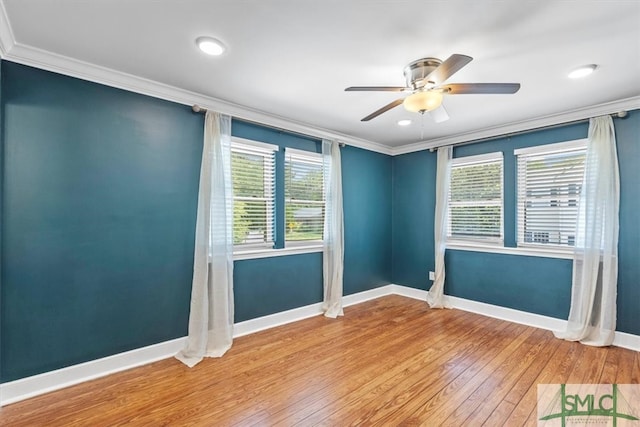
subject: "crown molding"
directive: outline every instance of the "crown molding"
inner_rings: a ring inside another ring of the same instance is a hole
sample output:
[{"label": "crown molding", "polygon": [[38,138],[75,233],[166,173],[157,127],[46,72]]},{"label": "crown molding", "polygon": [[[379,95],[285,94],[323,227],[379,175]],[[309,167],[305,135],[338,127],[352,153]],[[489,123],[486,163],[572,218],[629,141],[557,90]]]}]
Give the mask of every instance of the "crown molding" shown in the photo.
[{"label": "crown molding", "polygon": [[[317,138],[334,140],[352,146],[384,154],[390,155],[392,150],[389,146],[310,125],[306,123],[293,120],[222,100],[111,69],[57,54],[13,41],[9,30],[8,36],[0,32],[0,37],[5,37],[9,40],[0,39],[5,44],[3,58],[10,61],[30,66],[133,92],[190,106],[196,104],[203,108],[213,110],[241,119]],[[0,12],[0,24],[2,24],[2,17]],[[10,43],[8,49],[6,43]]]},{"label": "crown molding", "polygon": [[458,134],[450,136],[394,147],[336,132],[255,109],[197,93],[75,59],[16,42],[11,27],[3,0],[0,0],[0,58],[97,83],[185,105],[196,105],[241,119],[317,138],[334,140],[356,147],[392,156],[450,145],[497,137],[548,126],[552,126],[605,114],[610,114],[625,110],[640,109],[640,96],[615,101],[559,113]]},{"label": "crown molding", "polygon": [[640,109],[640,96],[620,100],[572,110],[559,113],[516,122],[436,139],[424,141],[392,148],[391,152],[392,156],[430,149],[448,145],[452,145],[502,136],[506,137],[513,133],[515,133],[587,119],[601,115],[617,113],[621,111]]},{"label": "crown molding", "polygon": [[4,59],[15,43],[15,40],[4,4],[4,2],[0,0],[0,58]]}]

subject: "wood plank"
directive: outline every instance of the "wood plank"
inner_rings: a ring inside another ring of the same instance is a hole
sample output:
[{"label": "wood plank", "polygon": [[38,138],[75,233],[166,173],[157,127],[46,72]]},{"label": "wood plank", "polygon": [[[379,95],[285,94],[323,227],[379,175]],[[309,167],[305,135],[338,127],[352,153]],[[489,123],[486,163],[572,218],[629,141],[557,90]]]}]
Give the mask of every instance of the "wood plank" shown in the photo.
[{"label": "wood plank", "polygon": [[[310,366],[302,371],[294,368],[292,373],[298,376],[286,382],[286,387],[280,390],[280,385],[274,385],[273,392],[259,397],[247,403],[246,408],[241,404],[225,414],[225,419],[234,424],[255,422],[278,410],[278,402],[285,400],[288,414],[298,406],[296,402],[310,395],[316,395],[330,385],[326,381],[326,377],[349,377],[356,373],[363,377],[363,370],[368,366],[381,367],[379,354],[394,354],[397,348],[411,347],[413,331],[428,327],[428,318],[423,311],[427,307],[423,305],[418,313],[409,316],[405,314],[392,316],[388,323],[370,332],[374,335],[367,339],[368,344],[377,349],[375,353],[369,351],[357,342],[347,342],[337,348],[328,349],[333,355],[331,362],[316,366]],[[256,411],[262,407],[268,407],[268,411]],[[275,417],[270,417],[270,425],[275,422]],[[320,403],[326,400],[320,398]],[[313,372],[312,376],[307,374]],[[286,399],[281,398],[286,395]],[[248,414],[250,419],[246,419]]]},{"label": "wood plank", "polygon": [[430,310],[424,302],[392,295],[345,308],[345,317],[334,320],[319,316],[236,339],[233,348],[221,359],[207,359],[191,370],[174,359],[164,360],[7,406],[0,410],[0,426],[170,425],[190,426],[393,425],[537,425],[537,384],[578,382],[635,383],[640,382],[640,358],[639,353],[619,348],[595,348],[556,339],[548,332],[456,310]]},{"label": "wood plank", "polygon": [[[616,375],[616,379],[615,383],[620,384],[632,384],[636,383],[640,380],[638,371],[636,363],[637,357],[637,353],[629,352],[624,351],[620,353],[618,364],[618,369]],[[637,368],[634,369],[634,364]]]},{"label": "wood plank", "polygon": [[[347,405],[343,405],[340,409],[322,421],[319,425],[357,425],[370,424],[380,421],[387,413],[392,413],[405,404],[408,400],[422,395],[430,386],[437,389],[443,386],[465,370],[467,366],[465,360],[482,349],[484,345],[490,342],[493,334],[499,333],[503,326],[499,324],[488,323],[484,326],[491,331],[484,335],[478,332],[476,328],[470,328],[460,337],[451,337],[446,347],[438,350],[436,354],[432,354],[425,358],[420,356],[408,362],[401,362],[399,368],[404,372],[412,374],[398,377],[392,372],[358,390],[357,399]],[[481,339],[472,341],[469,339],[475,335],[482,335]],[[314,421],[308,425],[316,425]]]},{"label": "wood plank", "polygon": [[495,425],[506,425],[507,420],[531,387],[536,384],[534,382],[544,368],[550,364],[560,345],[560,340],[553,338],[551,332],[547,332],[545,336],[549,337],[549,341],[544,342],[543,346],[530,364],[507,393],[505,397],[497,406],[483,424],[488,426]]},{"label": "wood plank", "polygon": [[620,349],[614,347],[609,351],[607,353],[607,357],[604,364],[600,378],[597,382],[601,384],[611,384],[616,383],[616,376],[617,374],[619,361],[621,353]]},{"label": "wood plank", "polygon": [[[410,359],[423,350],[415,345],[415,335],[428,328],[438,329],[439,333],[430,344],[430,352],[440,347],[440,343],[445,339],[452,336],[454,328],[458,327],[458,319],[453,319],[453,321],[441,323],[437,325],[431,321],[419,326],[401,325],[401,330],[406,330],[408,334],[400,333],[403,338],[403,342],[388,351],[381,351],[379,347],[375,353],[369,353],[370,357],[360,357],[357,364],[347,365],[342,369],[333,373],[335,378],[350,378],[350,380],[331,387],[326,387],[300,396],[304,397],[296,402],[288,402],[285,406],[277,403],[273,406],[275,413],[268,417],[268,425],[275,425],[279,423],[298,422],[338,400],[343,401],[347,396],[371,381],[378,379],[385,374],[390,375],[388,367],[395,366],[395,370],[399,370],[397,366],[398,360]],[[398,375],[407,375],[409,372],[399,372]],[[255,424],[261,417],[255,418],[252,420]],[[441,320],[444,316],[438,316]]]},{"label": "wood plank", "polygon": [[[332,389],[331,402],[340,404],[337,409],[360,407],[368,394],[376,395],[383,392],[387,388],[405,379],[415,377],[425,364],[431,363],[435,364],[439,361],[444,360],[450,352],[455,350],[454,340],[458,337],[464,337],[470,334],[469,328],[464,328],[464,323],[450,322],[457,328],[453,331],[443,331],[442,337],[431,340],[424,340],[420,335],[429,336],[440,335],[440,331],[435,328],[430,328],[431,333],[424,333],[420,331],[426,331],[429,325],[425,325],[425,328],[412,328],[412,340],[414,345],[410,346],[409,352],[394,356],[388,364],[378,364],[374,361],[369,361],[370,364],[375,366],[373,371],[364,376],[358,374],[358,381],[354,384],[348,384],[338,389]],[[320,412],[314,413],[303,420],[304,424],[311,425],[324,421],[329,421],[327,415],[334,416],[331,411],[323,410]],[[490,322],[490,318],[478,323]]]},{"label": "wood plank", "polygon": [[[537,330],[538,336],[534,335],[528,341],[529,347],[526,351],[523,345],[518,353],[514,353],[511,359],[516,361],[510,370],[503,375],[499,374],[497,376],[502,378],[498,384],[485,390],[487,393],[481,404],[473,412],[467,419],[466,424],[474,424],[478,425],[487,423],[490,416],[494,412],[500,407],[500,403],[504,402],[509,406],[513,404],[513,400],[510,392],[526,371],[530,365],[534,364],[537,358],[539,358],[541,353],[544,354],[545,347],[553,345],[550,341],[555,339],[547,331]],[[502,422],[499,418],[505,411],[495,414],[498,418],[493,420],[499,426]],[[505,364],[499,369],[507,369]],[[497,370],[491,375],[493,376],[498,372]],[[480,390],[485,384],[478,389]],[[511,414],[510,410],[507,415]]]},{"label": "wood plank", "polygon": [[409,391],[417,393],[412,397],[408,395],[409,401],[395,413],[390,413],[384,418],[379,421],[380,426],[399,416],[408,418],[404,420],[408,423],[432,422],[428,420],[441,420],[447,417],[457,405],[454,401],[461,396],[466,396],[478,386],[474,379],[484,376],[478,374],[488,365],[492,363],[498,364],[506,360],[514,349],[522,343],[534,330],[514,324],[502,331],[517,338],[507,341],[500,336],[482,346],[480,351],[473,352],[466,364],[459,364],[463,369],[459,376],[455,377],[447,384],[435,383],[427,389]]},{"label": "wood plank", "polygon": [[543,330],[537,330],[512,353],[505,363],[494,367],[490,374],[486,375],[484,381],[454,412],[446,421],[451,425],[481,425],[497,405],[505,396],[508,391],[540,350],[548,341],[548,335]]},{"label": "wood plank", "polygon": [[[407,319],[412,316],[419,316],[421,312],[390,312],[388,307],[377,312],[384,313],[373,320],[368,317],[376,310],[368,311],[367,316],[343,318],[334,320],[324,319],[325,324],[333,324],[350,323],[360,333],[350,335],[344,331],[337,338],[327,342],[321,338],[323,334],[314,334],[310,339],[300,340],[306,345],[290,344],[285,357],[274,351],[270,352],[268,358],[260,357],[270,361],[248,371],[238,367],[237,372],[219,381],[216,388],[205,395],[197,395],[194,401],[199,409],[191,411],[188,415],[192,417],[201,414],[206,417],[221,420],[229,419],[231,423],[236,424],[235,418],[239,412],[243,418],[251,413],[262,409],[261,395],[277,395],[277,384],[288,383],[286,392],[290,393],[293,383],[312,369],[334,364],[342,355],[338,349],[347,348],[363,339],[369,341],[387,338],[390,331],[384,332],[389,318]],[[185,422],[181,415],[177,414],[170,420],[175,423]],[[312,386],[315,378],[305,380],[307,386]],[[363,329],[359,325],[363,322],[370,326]],[[237,383],[251,385],[237,388]],[[211,405],[211,401],[215,401],[215,406]]]},{"label": "wood plank", "polygon": [[566,341],[558,340],[558,349],[549,360],[549,361],[541,370],[509,416],[504,425],[522,426],[526,425],[537,425],[535,418],[528,424],[527,421],[532,414],[536,418],[537,404],[537,389],[538,384],[548,384],[557,383],[557,379],[567,375],[571,368],[571,358],[575,355],[576,351],[582,348],[579,344],[571,343]]}]

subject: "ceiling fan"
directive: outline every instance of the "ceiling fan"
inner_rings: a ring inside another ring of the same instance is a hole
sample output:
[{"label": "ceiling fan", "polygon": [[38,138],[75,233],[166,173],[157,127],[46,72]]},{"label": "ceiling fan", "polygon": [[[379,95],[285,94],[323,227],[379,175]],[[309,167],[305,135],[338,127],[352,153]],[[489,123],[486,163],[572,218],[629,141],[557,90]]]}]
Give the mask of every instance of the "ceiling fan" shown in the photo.
[{"label": "ceiling fan", "polygon": [[444,81],[472,61],[472,57],[459,54],[453,54],[443,62],[439,59],[428,57],[413,61],[404,68],[404,74],[406,81],[406,87],[388,86],[354,86],[346,88],[345,91],[370,91],[401,92],[412,93],[407,96],[396,100],[386,105],[360,120],[368,121],[402,104],[410,112],[429,113],[436,123],[450,119],[442,103],[443,95],[472,94],[514,94],[520,89],[520,83],[456,83],[443,85]]}]

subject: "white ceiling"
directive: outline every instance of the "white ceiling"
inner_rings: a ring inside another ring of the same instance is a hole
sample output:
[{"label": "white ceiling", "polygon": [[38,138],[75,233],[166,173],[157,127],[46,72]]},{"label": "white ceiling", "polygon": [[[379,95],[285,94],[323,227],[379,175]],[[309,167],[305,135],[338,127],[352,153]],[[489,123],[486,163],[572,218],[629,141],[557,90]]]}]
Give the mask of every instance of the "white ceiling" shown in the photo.
[{"label": "white ceiling", "polygon": [[[640,96],[640,1],[509,1],[275,0],[92,0],[2,0],[15,45],[42,50],[176,87],[324,129],[392,147],[462,134],[624,99]],[[401,106],[367,123],[359,119],[397,98],[399,94],[379,92],[364,93],[344,92],[345,87],[355,85],[404,85],[403,66],[414,60],[429,56],[445,59],[455,52],[471,56],[475,59],[447,82],[519,82],[523,86],[516,95],[448,95],[444,102],[451,119],[436,125],[429,117],[407,112]],[[230,48],[222,57],[207,57],[197,49],[193,40],[202,35],[217,37]],[[575,66],[598,63],[598,71],[584,80],[570,80],[565,76]],[[400,127],[395,124],[401,117],[414,119],[410,127]]]}]

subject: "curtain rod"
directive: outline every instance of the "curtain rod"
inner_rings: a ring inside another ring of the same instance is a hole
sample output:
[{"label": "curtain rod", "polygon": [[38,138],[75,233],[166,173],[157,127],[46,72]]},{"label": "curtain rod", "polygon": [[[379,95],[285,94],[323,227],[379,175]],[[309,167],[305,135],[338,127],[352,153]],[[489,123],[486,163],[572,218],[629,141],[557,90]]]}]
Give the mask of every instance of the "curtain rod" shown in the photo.
[{"label": "curtain rod", "polygon": [[[504,138],[508,138],[533,132],[549,129],[568,126],[570,125],[588,122],[591,118],[585,118],[576,120],[549,125],[508,133],[482,138],[463,142],[443,145],[444,146],[450,145],[455,147],[489,141],[492,140]],[[608,114],[613,118],[624,118],[628,116],[628,112],[624,110],[620,112]],[[438,147],[433,147],[428,150],[433,153]],[[606,113],[602,116],[606,116]]]},{"label": "curtain rod", "polygon": [[[275,126],[267,125],[257,122],[251,120],[243,119],[237,119],[245,122],[254,124],[288,133],[302,136],[306,138],[311,138],[316,139],[322,141],[323,138],[319,138],[299,132],[293,131]],[[192,107],[192,111],[195,113],[206,113],[207,109],[200,106],[195,103]],[[346,143],[342,142],[338,142],[340,148],[346,147]]]}]

